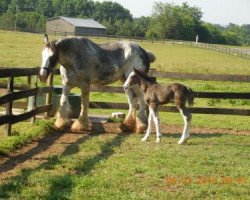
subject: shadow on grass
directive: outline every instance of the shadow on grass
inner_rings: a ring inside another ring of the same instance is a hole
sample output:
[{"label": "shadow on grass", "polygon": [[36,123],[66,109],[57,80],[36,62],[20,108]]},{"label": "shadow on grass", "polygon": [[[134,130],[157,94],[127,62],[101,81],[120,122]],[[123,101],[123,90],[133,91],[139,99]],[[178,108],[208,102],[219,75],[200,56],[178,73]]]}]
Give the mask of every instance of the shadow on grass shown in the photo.
[{"label": "shadow on grass", "polygon": [[[63,175],[56,176],[52,176],[49,180],[49,189],[48,193],[45,197],[45,199],[69,199],[74,187],[73,178],[78,175],[86,175],[90,173],[94,169],[97,164],[104,160],[106,160],[115,152],[115,148],[120,146],[125,139],[129,134],[120,134],[110,141],[105,143],[100,146],[101,152],[85,160],[80,164],[74,167],[74,173],[69,172]],[[48,158],[46,162],[40,165],[33,169],[27,168],[21,170],[20,175],[11,177],[7,183],[0,184],[0,198],[11,198],[16,195],[21,193],[24,187],[29,184],[29,180],[32,174],[41,170],[49,170],[53,169],[58,165],[63,164],[62,158],[70,156],[75,154],[80,151],[80,145],[90,138],[96,137],[100,134],[92,134],[86,135],[79,139],[75,142],[68,145],[66,149],[59,155],[55,155]],[[20,163],[30,158],[34,155],[39,152],[47,149],[57,139],[62,135],[55,134],[54,139],[44,146],[42,142],[33,150],[23,158],[21,160],[22,155],[20,155]],[[41,195],[34,191],[33,197],[37,198]],[[13,169],[16,165],[6,168],[9,170]],[[9,163],[9,166],[11,166],[14,163]],[[14,162],[13,160],[8,162]]]},{"label": "shadow on grass", "polygon": [[[60,159],[60,155],[53,156],[49,157],[46,162],[41,164],[35,168],[34,169],[26,168],[21,170],[20,175],[11,177],[9,182],[0,185],[0,198],[11,198],[11,195],[16,194],[20,194],[21,191],[24,186],[28,184],[29,177],[34,173],[42,169],[49,170],[53,169],[55,166],[61,163]],[[91,136],[87,135],[70,144],[64,151],[61,156],[66,156],[74,154],[78,152],[79,150],[79,145],[87,140]],[[38,153],[43,150],[45,150],[49,148],[54,142],[62,136],[62,133],[56,133],[52,135],[54,135],[54,139],[44,146],[43,147],[44,143],[42,142],[38,143],[42,145],[39,149],[41,151],[36,150],[36,151],[32,150],[31,152],[32,152],[30,156],[26,158],[26,160],[30,158],[37,153]],[[58,179],[51,179],[51,183],[55,183],[54,184],[58,183]],[[62,178],[70,187],[69,181],[65,181],[66,178]],[[41,139],[47,141],[49,137],[45,137],[47,138]],[[11,161],[9,162],[13,162],[15,161]],[[19,155],[22,156],[24,155]],[[13,168],[16,166],[12,167]]]},{"label": "shadow on grass", "polygon": [[[90,174],[93,169],[101,162],[108,159],[111,156],[115,153],[115,148],[120,146],[123,142],[128,136],[128,134],[119,134],[113,139],[105,143],[100,146],[101,152],[85,160],[80,164],[74,167],[73,172],[74,170],[74,174],[68,173],[57,177],[50,182],[50,186],[49,193],[46,197],[46,199],[59,199],[70,198],[71,193],[74,186],[73,179],[78,176],[82,176]],[[66,152],[62,155],[70,155],[74,152],[70,151],[64,151]]]},{"label": "shadow on grass", "polygon": [[28,151],[24,153],[22,153],[12,157],[5,162],[0,165],[0,173],[3,173],[9,171],[13,169],[18,165],[25,162],[26,161],[31,158],[35,155],[39,153],[47,150],[50,146],[54,144],[54,142],[60,138],[63,135],[62,132],[56,132],[54,133],[49,135],[43,138],[38,141],[38,145]]}]

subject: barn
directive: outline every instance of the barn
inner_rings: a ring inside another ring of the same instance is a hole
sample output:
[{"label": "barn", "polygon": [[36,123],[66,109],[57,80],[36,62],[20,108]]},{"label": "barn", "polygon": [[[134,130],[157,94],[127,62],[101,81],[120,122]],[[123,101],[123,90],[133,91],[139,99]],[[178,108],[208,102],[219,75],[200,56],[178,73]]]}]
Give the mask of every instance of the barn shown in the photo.
[{"label": "barn", "polygon": [[46,32],[49,33],[54,33],[58,32],[65,33],[71,33],[75,35],[105,35],[107,30],[104,26],[92,19],[85,19],[73,18],[58,16],[60,17],[55,17],[47,19],[46,22]]}]

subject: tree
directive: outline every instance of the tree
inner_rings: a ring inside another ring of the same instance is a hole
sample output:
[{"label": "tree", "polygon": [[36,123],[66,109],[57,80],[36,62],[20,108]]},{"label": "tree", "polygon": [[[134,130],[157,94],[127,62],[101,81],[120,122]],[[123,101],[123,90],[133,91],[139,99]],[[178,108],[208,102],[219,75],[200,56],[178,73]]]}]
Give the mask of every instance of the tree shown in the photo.
[{"label": "tree", "polygon": [[184,3],[180,6],[175,6],[174,4],[158,2],[154,4],[154,10],[149,27],[147,34],[147,36],[155,36],[159,38],[181,39],[188,40],[193,40],[197,34],[199,30],[201,25],[201,21],[202,13],[200,9],[196,7],[191,7],[186,3]]},{"label": "tree", "polygon": [[132,36],[139,37],[145,37],[145,34],[149,26],[150,18],[151,17],[139,17],[141,18],[136,18],[133,20],[132,29]]},{"label": "tree", "polygon": [[50,18],[54,16],[54,11],[53,4],[52,0],[39,0],[36,7],[36,11],[41,14],[47,18]]},{"label": "tree", "polygon": [[95,11],[95,5],[93,1],[87,0],[79,0],[81,1],[76,1],[75,4],[75,11],[77,15],[78,16],[80,17],[91,18]]},{"label": "tree", "polygon": [[132,15],[131,15],[129,10],[126,9],[119,4],[114,2],[106,1],[102,2],[104,3],[96,2],[95,5],[95,11],[93,14],[93,18],[96,20],[101,21],[106,20],[110,20],[113,22],[117,21],[118,20],[122,20],[124,21],[125,19],[130,20],[132,20]]},{"label": "tree", "polygon": [[36,12],[23,12],[19,14],[18,13],[17,22],[17,27],[24,28],[30,30],[40,30],[45,28],[45,19],[43,15],[39,14]]},{"label": "tree", "polygon": [[10,1],[8,0],[0,0],[0,14],[7,13],[5,12],[9,9],[8,8]]}]

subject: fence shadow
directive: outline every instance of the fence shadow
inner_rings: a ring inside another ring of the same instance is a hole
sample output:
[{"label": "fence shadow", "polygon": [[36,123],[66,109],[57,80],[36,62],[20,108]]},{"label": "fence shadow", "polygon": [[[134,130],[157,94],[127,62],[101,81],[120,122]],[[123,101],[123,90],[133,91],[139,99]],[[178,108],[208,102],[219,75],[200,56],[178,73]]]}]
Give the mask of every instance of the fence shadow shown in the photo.
[{"label": "fence shadow", "polygon": [[[46,162],[41,164],[34,169],[28,168],[21,170],[20,175],[11,177],[8,182],[9,183],[0,184],[0,198],[11,198],[11,192],[19,193],[24,185],[27,185],[28,180],[31,175],[36,172],[43,169],[53,169],[54,167],[62,162],[61,158],[69,156],[76,154],[80,151],[80,145],[90,138],[96,137],[101,134],[92,133],[80,138],[76,141],[67,146],[65,150],[59,155],[55,155],[48,158]],[[93,168],[100,162],[107,159],[113,155],[115,148],[120,146],[128,135],[129,134],[118,134],[112,140],[105,143],[100,146],[101,152],[95,155],[84,161],[80,164],[74,167],[75,173],[81,175],[86,175],[90,173]],[[50,184],[49,192],[45,199],[56,199],[65,198],[65,194],[67,197],[72,192],[73,186],[73,178],[74,174],[66,173],[65,175],[52,177],[49,184]],[[31,157],[36,153],[34,152],[39,152],[48,148],[61,134],[56,134],[53,141],[50,142],[50,144],[43,148],[42,147],[38,148],[40,151],[36,150],[31,152],[29,156],[26,156],[25,160]],[[16,166],[15,165],[12,167],[6,169],[10,170]],[[14,160],[8,165],[13,164]]]},{"label": "fence shadow", "polygon": [[55,141],[59,139],[63,135],[62,132],[53,132],[55,133],[51,133],[43,138],[39,140],[37,146],[36,146],[25,153],[19,154],[10,158],[5,162],[1,164],[0,165],[0,173],[3,173],[9,171],[13,169],[18,165],[25,162],[26,161],[31,158],[35,155],[40,153],[41,152],[46,151],[49,147],[53,145]]}]

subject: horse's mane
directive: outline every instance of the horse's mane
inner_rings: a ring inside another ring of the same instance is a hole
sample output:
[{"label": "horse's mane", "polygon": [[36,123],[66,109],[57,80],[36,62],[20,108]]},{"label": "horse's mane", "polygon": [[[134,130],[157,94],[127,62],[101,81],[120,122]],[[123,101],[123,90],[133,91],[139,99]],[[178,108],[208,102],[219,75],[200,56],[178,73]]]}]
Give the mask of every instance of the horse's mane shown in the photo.
[{"label": "horse's mane", "polygon": [[140,70],[138,70],[134,68],[135,73],[138,75],[140,76],[138,77],[142,77],[141,78],[152,83],[157,83],[155,79],[151,77],[150,77],[144,72]]}]

